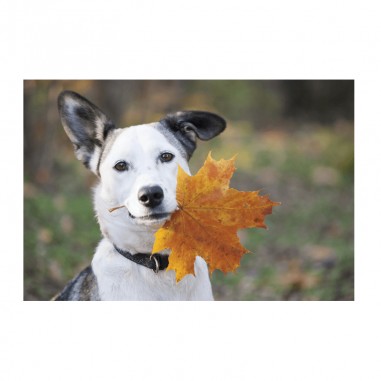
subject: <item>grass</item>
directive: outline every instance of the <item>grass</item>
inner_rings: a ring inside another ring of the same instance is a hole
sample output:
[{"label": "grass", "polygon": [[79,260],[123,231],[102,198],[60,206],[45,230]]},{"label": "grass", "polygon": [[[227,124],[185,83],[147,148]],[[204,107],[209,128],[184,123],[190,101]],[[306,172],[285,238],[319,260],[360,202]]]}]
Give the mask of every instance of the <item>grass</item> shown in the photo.
[{"label": "grass", "polygon": [[[260,190],[269,194],[272,200],[282,202],[266,220],[269,229],[248,229],[240,232],[242,243],[253,253],[244,256],[236,273],[224,274],[216,270],[211,277],[216,300],[354,300],[354,253],[353,238],[354,234],[353,143],[353,125],[339,123],[333,126],[300,126],[296,129],[276,128],[272,130],[254,131],[245,122],[232,124],[222,136],[214,142],[201,143],[197,154],[191,162],[192,171],[196,172],[205,159],[208,151],[212,150],[214,159],[229,158],[239,152],[236,161],[237,170],[232,181],[232,187],[242,190]],[[91,192],[85,184],[88,180],[85,170],[73,159],[60,160],[55,166],[59,169],[54,190],[46,191],[37,188],[29,181],[25,181],[25,229],[24,244],[25,300],[46,300],[51,298],[76,272],[89,263],[100,236],[91,203]]]},{"label": "grass", "polygon": [[76,194],[64,196],[53,197],[49,194],[37,191],[36,195],[32,197],[26,197],[24,205],[25,218],[24,223],[24,261],[25,299],[31,299],[46,300],[51,298],[55,292],[59,291],[63,284],[73,277],[75,273],[90,262],[95,248],[101,236],[92,210],[91,199],[88,194]]}]

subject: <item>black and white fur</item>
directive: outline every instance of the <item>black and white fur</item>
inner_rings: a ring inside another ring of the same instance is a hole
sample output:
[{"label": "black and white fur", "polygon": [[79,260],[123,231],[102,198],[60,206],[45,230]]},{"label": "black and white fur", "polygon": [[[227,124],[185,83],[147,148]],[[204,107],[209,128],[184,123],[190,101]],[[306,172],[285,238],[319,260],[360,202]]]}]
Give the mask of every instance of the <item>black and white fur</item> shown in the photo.
[{"label": "black and white fur", "polygon": [[[61,293],[54,297],[54,300],[214,300],[206,262],[199,256],[195,262],[195,276],[189,274],[176,284],[175,272],[162,270],[157,273],[124,257],[116,251],[115,246],[132,254],[141,253],[151,253],[155,233],[177,208],[176,195],[176,183],[178,164],[189,174],[188,162],[196,147],[196,139],[209,140],[223,131],[226,124],[223,118],[213,113],[198,111],[182,111],[170,114],[158,122],[123,128],[116,128],[113,122],[98,108],[80,95],[70,91],[63,91],[58,98],[58,106],[64,128],[74,146],[76,156],[84,165],[98,176],[99,181],[94,190],[94,206],[103,237],[97,248],[91,264],[67,285]],[[126,206],[110,213],[109,209],[121,205]]]}]

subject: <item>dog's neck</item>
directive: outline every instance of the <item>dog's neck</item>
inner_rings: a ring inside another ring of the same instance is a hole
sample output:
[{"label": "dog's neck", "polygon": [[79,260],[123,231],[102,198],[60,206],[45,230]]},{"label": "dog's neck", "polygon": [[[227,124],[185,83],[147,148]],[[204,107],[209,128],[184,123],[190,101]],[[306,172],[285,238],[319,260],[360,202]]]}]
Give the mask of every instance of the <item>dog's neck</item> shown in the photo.
[{"label": "dog's neck", "polygon": [[140,253],[151,253],[155,238],[154,234],[160,226],[153,226],[135,225],[129,220],[128,211],[124,208],[118,209],[111,212],[109,210],[110,206],[101,198],[99,186],[94,189],[94,194],[95,202],[94,202],[96,214],[101,231],[104,237],[110,241],[114,245],[123,250],[130,252],[131,254]]}]

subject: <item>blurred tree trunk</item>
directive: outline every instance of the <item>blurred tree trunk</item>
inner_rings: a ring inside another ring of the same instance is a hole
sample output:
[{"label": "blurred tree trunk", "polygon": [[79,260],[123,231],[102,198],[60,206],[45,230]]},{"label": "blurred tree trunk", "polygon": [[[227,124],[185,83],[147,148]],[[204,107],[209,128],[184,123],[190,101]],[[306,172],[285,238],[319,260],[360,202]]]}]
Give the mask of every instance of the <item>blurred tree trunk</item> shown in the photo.
[{"label": "blurred tree trunk", "polygon": [[24,153],[25,175],[28,180],[32,181],[41,186],[48,186],[50,181],[52,168],[54,163],[54,154],[56,147],[56,139],[58,115],[56,103],[57,95],[61,85],[56,81],[24,81]]}]

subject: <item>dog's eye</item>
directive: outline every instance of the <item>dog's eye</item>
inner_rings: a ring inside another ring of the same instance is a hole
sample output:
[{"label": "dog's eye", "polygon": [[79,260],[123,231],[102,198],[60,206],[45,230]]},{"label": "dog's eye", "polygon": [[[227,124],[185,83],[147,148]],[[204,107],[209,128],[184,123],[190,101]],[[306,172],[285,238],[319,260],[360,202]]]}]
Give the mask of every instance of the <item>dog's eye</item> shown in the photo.
[{"label": "dog's eye", "polygon": [[169,161],[173,160],[174,156],[172,153],[167,152],[160,154],[160,160],[163,162],[171,162]]},{"label": "dog's eye", "polygon": [[117,171],[126,171],[128,168],[128,164],[124,161],[120,161],[116,163],[114,167]]}]

